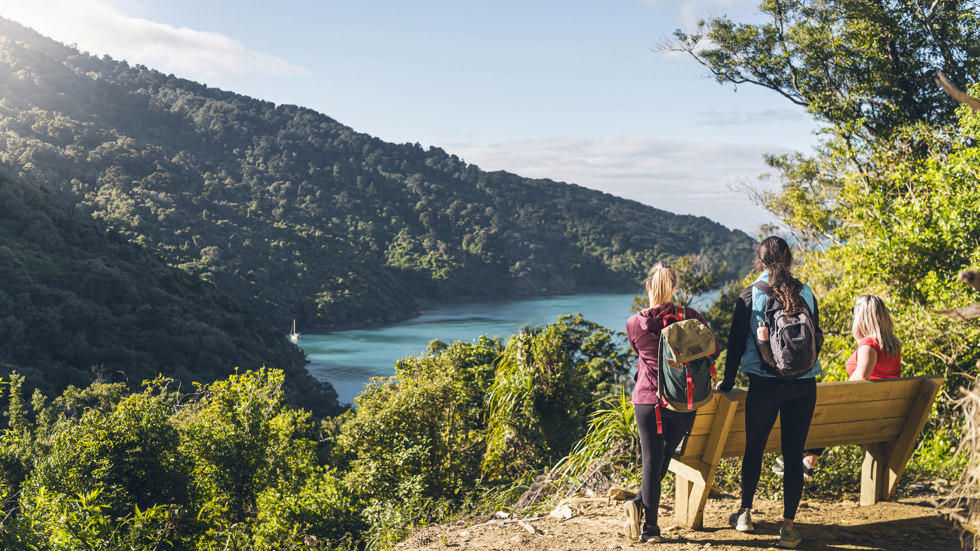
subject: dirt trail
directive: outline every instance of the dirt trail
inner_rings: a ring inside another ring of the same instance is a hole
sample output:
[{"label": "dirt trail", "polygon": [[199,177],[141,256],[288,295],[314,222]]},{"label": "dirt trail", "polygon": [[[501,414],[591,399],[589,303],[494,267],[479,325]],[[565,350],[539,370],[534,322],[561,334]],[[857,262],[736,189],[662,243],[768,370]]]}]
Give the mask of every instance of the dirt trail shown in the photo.
[{"label": "dirt trail", "polygon": [[[488,517],[474,518],[451,525],[432,525],[419,530],[397,546],[398,550],[421,549],[444,550],[449,548],[459,551],[471,549],[555,551],[562,550],[604,550],[635,547],[664,547],[674,550],[701,550],[776,549],[783,505],[778,501],[757,499],[753,511],[754,533],[740,533],[727,526],[728,515],[740,504],[734,495],[709,500],[705,513],[704,531],[694,531],[674,526],[671,507],[660,507],[664,541],[659,544],[633,543],[623,535],[622,501],[596,502],[573,506],[574,516],[561,522],[548,518],[528,523],[537,533],[517,523],[476,527],[472,525],[488,521]],[[936,497],[927,484],[907,486],[893,501],[862,508],[852,500],[834,501],[810,500],[802,504],[797,517],[797,528],[804,540],[797,549],[810,550],[873,550],[906,551],[931,550],[956,551],[960,549],[959,533],[926,501]],[[673,503],[672,496],[665,496],[663,503]]]}]

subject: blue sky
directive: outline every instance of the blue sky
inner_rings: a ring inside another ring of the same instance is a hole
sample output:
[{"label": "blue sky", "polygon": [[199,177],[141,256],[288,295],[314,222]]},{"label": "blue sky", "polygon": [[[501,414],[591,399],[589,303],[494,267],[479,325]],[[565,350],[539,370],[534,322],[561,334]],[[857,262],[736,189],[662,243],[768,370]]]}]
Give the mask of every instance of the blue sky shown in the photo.
[{"label": "blue sky", "polygon": [[0,14],[91,53],[105,54],[262,99],[311,107],[355,129],[391,141],[437,145],[483,168],[576,183],[675,212],[708,216],[730,227],[748,230],[769,219],[762,211],[726,187],[730,179],[753,178],[764,170],[762,152],[808,151],[816,141],[815,125],[804,112],[773,92],[746,86],[717,85],[690,57],[652,52],[656,42],[677,28],[690,29],[701,15],[726,14],[740,21],[758,21],[755,2],[742,0],[668,1],[664,0],[384,1],[380,0],[330,1],[49,0],[0,0]]}]

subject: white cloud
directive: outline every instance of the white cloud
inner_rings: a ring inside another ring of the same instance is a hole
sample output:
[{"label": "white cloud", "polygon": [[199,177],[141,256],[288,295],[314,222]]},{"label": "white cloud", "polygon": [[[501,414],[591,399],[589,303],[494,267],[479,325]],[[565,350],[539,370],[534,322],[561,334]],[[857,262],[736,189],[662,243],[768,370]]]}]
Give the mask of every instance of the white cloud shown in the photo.
[{"label": "white cloud", "polygon": [[514,141],[483,146],[468,144],[445,144],[444,149],[485,170],[506,170],[526,177],[551,179],[585,186],[676,213],[704,216],[730,227],[748,231],[762,222],[772,221],[769,215],[738,194],[728,189],[727,181],[739,178],[753,179],[767,169],[762,160],[762,153],[786,153],[786,149],[775,145],[669,141],[640,136],[605,137],[597,139],[566,136],[553,138]]},{"label": "white cloud", "polygon": [[705,111],[697,113],[699,125],[720,126],[726,126],[795,120],[799,120],[805,118],[800,111],[791,109],[766,109],[758,112],[750,112],[730,111],[726,112],[712,111]]},{"label": "white cloud", "polygon": [[124,59],[133,64],[143,64],[167,73],[174,73],[184,77],[204,80],[223,79],[233,76],[252,74],[276,76],[300,76],[310,74],[306,69],[275,56],[247,49],[240,42],[220,33],[195,30],[128,16],[101,0],[0,0],[0,15],[31,27],[43,34],[64,43],[77,43],[80,49],[96,54],[107,53],[117,59]]}]

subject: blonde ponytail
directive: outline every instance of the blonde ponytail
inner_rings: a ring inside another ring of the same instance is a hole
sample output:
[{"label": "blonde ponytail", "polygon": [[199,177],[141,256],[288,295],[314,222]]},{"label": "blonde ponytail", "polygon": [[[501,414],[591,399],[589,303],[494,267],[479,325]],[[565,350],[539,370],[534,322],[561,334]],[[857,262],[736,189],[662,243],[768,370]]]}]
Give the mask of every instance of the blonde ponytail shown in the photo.
[{"label": "blonde ponytail", "polygon": [[672,267],[662,262],[659,262],[650,269],[646,284],[651,303],[650,308],[660,305],[671,302],[676,282],[676,273]]}]

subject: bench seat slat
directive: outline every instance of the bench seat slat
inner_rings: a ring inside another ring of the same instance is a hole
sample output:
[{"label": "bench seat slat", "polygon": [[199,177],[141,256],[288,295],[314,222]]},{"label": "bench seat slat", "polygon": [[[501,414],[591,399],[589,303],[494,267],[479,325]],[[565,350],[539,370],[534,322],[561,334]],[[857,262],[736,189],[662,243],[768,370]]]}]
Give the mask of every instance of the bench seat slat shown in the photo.
[{"label": "bench seat slat", "polygon": [[[897,440],[907,417],[892,417],[816,425],[812,425],[807,440],[807,448],[825,447],[831,445],[844,445]],[[729,434],[722,457],[740,456],[744,453],[745,439],[744,429],[736,432],[734,428]],[[688,436],[682,459],[700,458],[703,453],[708,435]],[[781,437],[778,426],[770,434],[765,453],[776,453],[780,451]]]},{"label": "bench seat slat", "polygon": [[[914,397],[872,401],[858,401],[847,403],[826,405],[816,408],[811,426],[848,421],[856,421],[894,417],[896,412],[908,412],[914,400]],[[703,416],[699,415],[696,419],[690,434],[694,436],[709,434],[713,416]],[[732,432],[745,432],[744,413],[734,419],[731,429]],[[773,430],[780,428],[780,421],[778,417]]]},{"label": "bench seat slat", "polygon": [[[874,381],[849,381],[820,383],[816,403],[818,417],[822,406],[837,404],[864,404],[885,400],[915,399],[923,379],[930,378],[941,384],[942,377],[934,376],[918,376]],[[710,403],[698,410],[697,417],[691,432],[693,436],[706,434],[710,429],[714,414],[717,410],[717,403]],[[729,392],[729,396],[737,402],[736,419],[732,429],[736,431],[736,427],[745,427],[741,420],[744,419],[745,401],[748,392],[744,389],[736,388]]]}]

